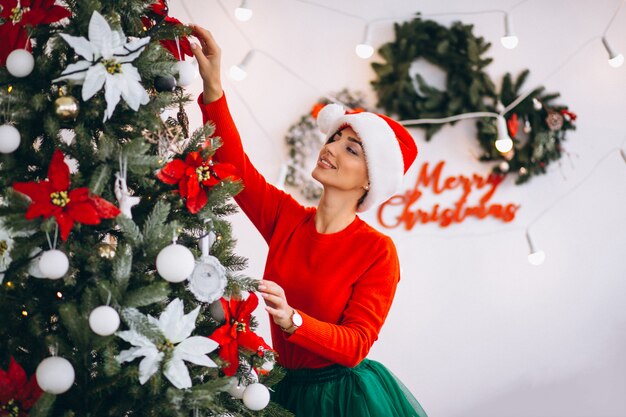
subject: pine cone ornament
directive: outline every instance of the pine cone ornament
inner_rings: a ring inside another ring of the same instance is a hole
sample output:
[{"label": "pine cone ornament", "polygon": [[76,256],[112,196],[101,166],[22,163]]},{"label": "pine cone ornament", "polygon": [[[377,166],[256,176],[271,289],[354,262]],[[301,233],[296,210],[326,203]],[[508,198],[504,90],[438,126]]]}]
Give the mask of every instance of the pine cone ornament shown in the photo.
[{"label": "pine cone ornament", "polygon": [[564,123],[564,119],[563,115],[558,112],[551,110],[549,110],[546,119],[546,123],[550,130],[554,131],[558,131],[562,128]]}]

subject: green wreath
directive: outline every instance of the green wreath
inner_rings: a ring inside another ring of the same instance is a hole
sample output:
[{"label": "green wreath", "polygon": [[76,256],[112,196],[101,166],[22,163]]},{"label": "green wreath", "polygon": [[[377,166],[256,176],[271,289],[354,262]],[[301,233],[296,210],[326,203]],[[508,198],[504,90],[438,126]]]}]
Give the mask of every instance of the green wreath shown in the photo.
[{"label": "green wreath", "polygon": [[[531,176],[546,173],[546,167],[552,161],[560,159],[563,151],[562,143],[566,138],[566,131],[575,129],[576,114],[568,110],[566,106],[553,104],[554,100],[560,97],[560,93],[546,93],[544,87],[538,87],[516,106],[506,115],[508,131],[514,143],[514,148],[510,153],[502,154],[497,151],[493,145],[497,137],[497,129],[495,119],[482,119],[477,122],[478,138],[485,153],[480,157],[480,161],[499,161],[498,165],[494,167],[494,172],[504,174],[511,172],[517,173],[516,183],[520,184],[529,180]],[[514,80],[509,72],[504,76],[497,102],[506,107],[522,94],[522,87],[529,74],[529,70],[525,70]]]},{"label": "green wreath", "polygon": [[[475,37],[472,32],[473,25],[466,25],[456,21],[449,29],[431,20],[422,20],[419,16],[412,21],[394,25],[396,40],[383,45],[379,50],[379,54],[385,59],[386,63],[373,63],[372,66],[378,77],[372,84],[378,96],[378,105],[403,120],[421,118],[442,118],[463,113],[489,110],[484,99],[489,98],[495,103],[495,87],[489,76],[483,69],[493,60],[482,56],[491,45],[481,37]],[[413,61],[422,58],[444,70],[447,74],[446,89],[442,91],[427,84],[420,74],[415,74],[415,80],[420,88],[417,92],[409,71]],[[426,129],[426,139],[429,140],[443,125],[439,124],[419,125]]]},{"label": "green wreath", "polygon": [[[483,55],[492,45],[472,33],[473,26],[455,22],[449,29],[431,20],[423,20],[418,16],[413,21],[394,25],[396,40],[382,46],[378,52],[387,62],[371,64],[378,77],[372,84],[378,96],[378,106],[402,120],[433,118],[443,118],[463,113],[478,112],[497,112],[520,96],[521,88],[529,73],[527,69],[513,82],[511,74],[505,74],[500,93],[496,93],[494,84],[484,70],[493,60]],[[513,151],[503,154],[496,150],[494,144],[497,137],[496,119],[492,118],[479,119],[477,123],[479,142],[484,151],[480,161],[499,162],[492,168],[495,174],[503,175],[514,172],[518,175],[516,184],[526,182],[533,175],[545,173],[548,163],[561,157],[562,149],[561,142],[565,140],[566,131],[575,129],[576,115],[565,106],[552,104],[553,100],[559,97],[558,93],[544,94],[544,88],[540,86],[506,115],[509,133],[514,143]],[[428,85],[420,74],[415,74],[416,90],[409,71],[412,63],[420,57],[446,71],[446,90],[442,91]],[[420,124],[426,131],[426,141],[430,139],[444,124]],[[523,122],[523,129],[518,128]]]}]

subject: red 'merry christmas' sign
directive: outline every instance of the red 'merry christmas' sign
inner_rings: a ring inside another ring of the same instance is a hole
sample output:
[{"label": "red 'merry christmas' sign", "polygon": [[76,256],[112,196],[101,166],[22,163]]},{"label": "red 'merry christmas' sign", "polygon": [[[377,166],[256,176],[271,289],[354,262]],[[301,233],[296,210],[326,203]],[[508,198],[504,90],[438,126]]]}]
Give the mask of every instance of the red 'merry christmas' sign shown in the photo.
[{"label": "red 'merry christmas' sign", "polygon": [[[378,221],[384,228],[394,228],[403,227],[407,230],[411,230],[418,224],[437,223],[442,227],[447,227],[453,223],[460,223],[469,217],[474,217],[480,219],[491,217],[507,222],[514,220],[516,212],[520,205],[512,203],[506,204],[489,202],[505,177],[501,175],[490,174],[486,177],[475,173],[470,176],[461,175],[444,177],[442,173],[446,161],[441,161],[429,172],[429,162],[425,162],[422,166],[417,177],[414,187],[401,194],[396,195],[381,205],[377,215]],[[424,191],[430,187],[435,195],[458,189],[462,191],[461,197],[450,207],[443,207],[438,203],[428,207],[420,206]],[[471,206],[468,202],[468,197],[480,195],[477,204]]]}]

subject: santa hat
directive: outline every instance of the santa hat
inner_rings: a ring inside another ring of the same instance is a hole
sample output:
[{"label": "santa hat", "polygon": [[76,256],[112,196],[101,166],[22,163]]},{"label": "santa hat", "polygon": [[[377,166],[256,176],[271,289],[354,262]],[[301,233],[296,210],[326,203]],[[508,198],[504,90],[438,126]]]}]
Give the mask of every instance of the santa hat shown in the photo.
[{"label": "santa hat", "polygon": [[361,140],[368,170],[370,184],[369,191],[365,199],[357,208],[357,212],[363,212],[379,205],[400,191],[403,177],[414,161],[418,152],[414,139],[404,127],[387,116],[360,110],[349,112],[339,105],[335,104],[328,104],[320,111],[317,118],[318,127],[327,139],[343,127],[350,126]]}]

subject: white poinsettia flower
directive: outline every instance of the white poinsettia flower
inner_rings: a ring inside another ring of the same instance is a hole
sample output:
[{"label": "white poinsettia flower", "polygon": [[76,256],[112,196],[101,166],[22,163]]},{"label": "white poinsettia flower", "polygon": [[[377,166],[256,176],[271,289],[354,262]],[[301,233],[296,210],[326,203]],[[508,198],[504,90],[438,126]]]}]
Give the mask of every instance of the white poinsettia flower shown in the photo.
[{"label": "white poinsettia flower", "polygon": [[[171,358],[164,366],[164,374],[171,383],[179,389],[190,388],[192,383],[185,361],[208,367],[214,367],[218,366],[206,355],[219,347],[216,342],[206,337],[190,335],[195,328],[195,322],[199,313],[200,307],[185,315],[183,301],[177,298],[171,302],[157,319],[151,316],[147,316],[149,322],[160,330],[166,341],[165,345],[174,346]],[[140,383],[144,384],[153,374],[157,372],[165,354],[147,337],[139,333],[131,323],[131,330],[115,333],[122,339],[132,344],[133,348],[121,352],[116,358],[120,363],[131,361],[140,357],[144,357],[139,366],[140,376]]]},{"label": "white poinsettia flower", "polygon": [[149,98],[148,94],[141,84],[141,78],[136,68],[131,64],[141,53],[149,42],[151,37],[145,37],[128,41],[122,32],[113,31],[103,16],[94,11],[90,20],[88,32],[89,39],[63,34],[59,34],[84,60],[68,65],[59,78],[52,81],[69,80],[83,82],[82,99],[86,102],[104,87],[107,107],[104,117],[104,121],[111,117],[121,97],[125,100],[129,107],[137,111],[140,105],[149,103]]}]

